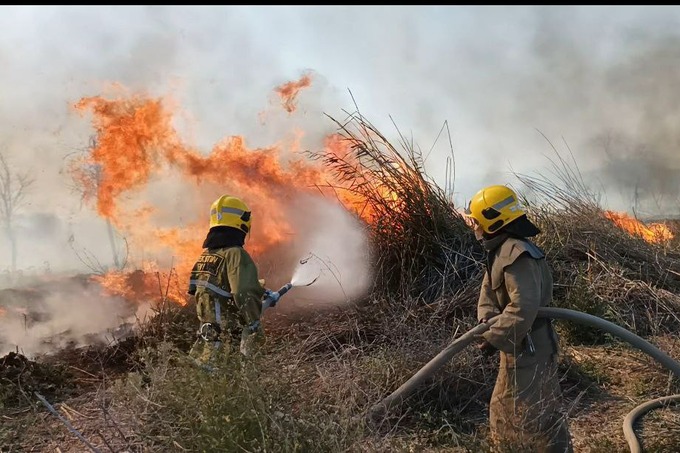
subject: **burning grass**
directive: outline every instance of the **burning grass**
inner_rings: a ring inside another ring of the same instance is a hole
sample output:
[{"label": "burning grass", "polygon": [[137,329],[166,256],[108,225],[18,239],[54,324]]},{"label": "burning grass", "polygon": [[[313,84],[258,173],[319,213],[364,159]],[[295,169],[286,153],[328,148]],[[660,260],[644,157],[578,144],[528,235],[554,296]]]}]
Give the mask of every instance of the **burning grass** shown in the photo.
[{"label": "burning grass", "polygon": [[[546,234],[540,235],[537,241],[546,251],[552,265],[555,279],[555,297],[557,305],[582,311],[602,317],[643,336],[676,331],[680,326],[680,250],[674,242],[670,228],[655,227],[657,231],[664,231],[662,236],[645,234],[653,231],[640,222],[622,214],[614,215],[600,206],[597,195],[588,188],[575,165],[570,165],[560,157],[553,164],[550,176],[517,175],[534,199],[525,199],[532,217]],[[572,341],[605,341],[604,335],[578,326],[565,328]]]},{"label": "burning grass", "polygon": [[425,172],[422,154],[401,135],[401,150],[397,149],[369,122],[359,113],[352,113],[344,122],[331,118],[339,127],[339,136],[349,154],[342,156],[329,149],[309,153],[310,157],[320,161],[334,173],[337,182],[332,188],[341,195],[347,192],[356,195],[362,204],[354,207],[362,217],[369,219],[374,256],[375,282],[372,294],[391,298],[414,297],[431,302],[444,295],[454,293],[470,279],[479,276],[478,259],[482,256],[480,247],[460,214],[442,189],[431,181]]}]

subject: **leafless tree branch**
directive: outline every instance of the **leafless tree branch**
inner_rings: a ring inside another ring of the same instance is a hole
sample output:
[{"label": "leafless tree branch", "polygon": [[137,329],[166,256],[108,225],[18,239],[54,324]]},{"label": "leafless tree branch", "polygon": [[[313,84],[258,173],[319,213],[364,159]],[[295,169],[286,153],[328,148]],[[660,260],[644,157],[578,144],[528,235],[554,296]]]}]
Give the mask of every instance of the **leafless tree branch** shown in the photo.
[{"label": "leafless tree branch", "polygon": [[16,241],[13,226],[16,214],[20,210],[24,203],[28,192],[31,186],[34,182],[34,178],[28,173],[19,173],[15,169],[11,168],[5,156],[0,151],[0,217],[11,246],[12,272],[16,271],[17,252]]}]

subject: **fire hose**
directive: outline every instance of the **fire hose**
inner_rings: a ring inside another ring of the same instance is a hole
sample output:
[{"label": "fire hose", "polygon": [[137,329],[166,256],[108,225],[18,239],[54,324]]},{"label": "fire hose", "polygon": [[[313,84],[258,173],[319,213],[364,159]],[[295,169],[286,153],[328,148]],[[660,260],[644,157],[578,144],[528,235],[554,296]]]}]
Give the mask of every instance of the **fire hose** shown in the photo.
[{"label": "fire hose", "polygon": [[[498,315],[483,323],[476,326],[452,342],[396,390],[381,401],[370,408],[368,414],[372,420],[383,416],[391,409],[402,403],[420,384],[453,357],[478,338],[498,320]],[[538,310],[537,317],[568,320],[598,328],[620,338],[649,355],[671,372],[680,379],[680,363],[672,358],[652,344],[631,332],[615,324],[598,317],[585,313],[568,309],[549,307],[543,307]],[[628,413],[623,422],[623,432],[631,453],[642,453],[642,448],[633,428],[636,420],[650,410],[663,406],[667,403],[680,401],[680,394],[655,399],[641,404]]]}]

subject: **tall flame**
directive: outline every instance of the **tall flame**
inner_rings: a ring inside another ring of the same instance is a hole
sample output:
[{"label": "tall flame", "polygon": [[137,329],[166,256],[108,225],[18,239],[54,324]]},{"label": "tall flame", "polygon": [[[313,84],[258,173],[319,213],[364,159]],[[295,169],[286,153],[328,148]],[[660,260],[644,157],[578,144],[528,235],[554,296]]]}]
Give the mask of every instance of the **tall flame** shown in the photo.
[{"label": "tall flame", "polygon": [[605,217],[612,221],[618,227],[626,231],[632,235],[640,237],[646,241],[652,243],[662,243],[670,241],[674,236],[669,227],[662,223],[655,223],[645,224],[625,213],[612,211],[604,211]]},{"label": "tall flame", "polygon": [[[111,292],[132,299],[144,299],[167,292],[172,299],[183,304],[186,281],[195,260],[202,250],[202,243],[208,228],[208,213],[211,202],[222,194],[235,194],[245,199],[253,212],[253,229],[248,244],[249,251],[255,256],[287,241],[295,227],[290,221],[289,205],[298,195],[321,196],[327,193],[332,201],[337,199],[349,209],[358,211],[365,202],[360,196],[347,192],[337,194],[328,187],[333,177],[324,166],[292,156],[291,150],[275,145],[267,148],[249,149],[243,136],[227,137],[215,145],[209,154],[205,155],[183,143],[172,125],[172,113],[161,100],[136,96],[120,99],[108,99],[96,96],[82,99],[74,105],[79,112],[91,111],[96,137],[87,155],[72,161],[72,174],[81,187],[86,198],[96,202],[96,209],[100,216],[110,221],[125,237],[133,257],[142,261],[137,273],[111,272],[97,279]],[[339,136],[330,135],[324,144],[330,150],[346,157],[350,150]],[[282,89],[292,100],[300,86],[310,83],[303,78],[295,87]],[[174,269],[176,274],[160,271],[161,266]],[[164,256],[167,264],[160,266],[157,260]],[[370,221],[370,213],[364,213],[363,218]],[[170,256],[173,264],[167,263]]]}]

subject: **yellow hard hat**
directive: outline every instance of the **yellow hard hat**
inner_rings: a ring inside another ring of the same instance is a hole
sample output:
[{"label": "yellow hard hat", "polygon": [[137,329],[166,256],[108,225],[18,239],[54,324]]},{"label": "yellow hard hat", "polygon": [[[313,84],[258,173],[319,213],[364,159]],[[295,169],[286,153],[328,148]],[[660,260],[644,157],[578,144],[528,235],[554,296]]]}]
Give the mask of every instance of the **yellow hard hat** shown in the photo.
[{"label": "yellow hard hat", "polygon": [[223,226],[235,228],[247,233],[251,230],[251,213],[249,208],[241,199],[227,195],[223,195],[212,203],[210,211],[210,228],[218,226]]},{"label": "yellow hard hat", "polygon": [[511,189],[503,185],[492,185],[478,191],[472,198],[464,214],[473,219],[482,227],[483,231],[489,234],[493,234],[509,223],[525,214],[525,212],[520,205],[516,193]]}]

